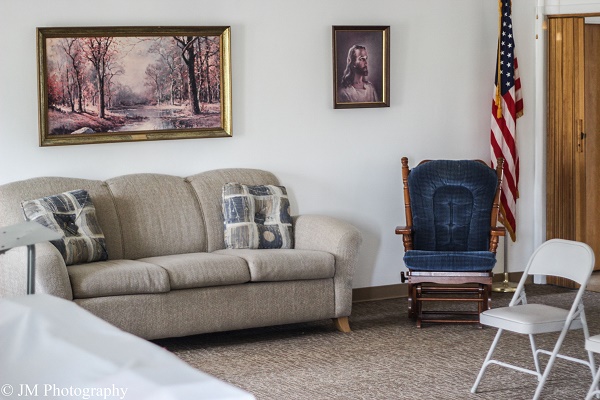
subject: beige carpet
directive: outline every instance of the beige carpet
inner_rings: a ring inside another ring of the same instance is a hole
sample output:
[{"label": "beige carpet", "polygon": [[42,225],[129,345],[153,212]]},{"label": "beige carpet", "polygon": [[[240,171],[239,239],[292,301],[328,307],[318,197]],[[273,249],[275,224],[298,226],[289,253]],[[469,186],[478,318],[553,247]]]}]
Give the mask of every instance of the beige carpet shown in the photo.
[{"label": "beige carpet", "polygon": [[587,286],[587,290],[596,292],[600,292],[600,271],[592,274]]},{"label": "beige carpet", "polygon": [[[353,332],[346,334],[336,332],[330,320],[261,329],[255,329],[156,341],[192,366],[253,393],[259,400],[328,399],[531,399],[538,383],[534,376],[495,366],[490,366],[477,395],[470,394],[470,390],[496,331],[490,328],[478,329],[471,325],[427,325],[419,331],[406,316],[406,298],[373,302],[355,303],[350,321]],[[543,399],[583,399],[591,382],[591,374],[585,366],[558,360],[542,395]],[[533,368],[528,338],[508,333],[500,342],[498,353],[506,360],[528,368]],[[542,301],[561,306],[570,305],[575,292],[551,286],[533,285],[528,288],[529,302]],[[585,305],[592,335],[600,333],[600,293],[586,292]],[[573,331],[567,337],[563,351],[571,356],[585,357],[582,331]],[[538,335],[538,347],[547,348],[553,344],[557,334]],[[493,293],[493,306],[506,305],[510,299],[510,294]]]}]

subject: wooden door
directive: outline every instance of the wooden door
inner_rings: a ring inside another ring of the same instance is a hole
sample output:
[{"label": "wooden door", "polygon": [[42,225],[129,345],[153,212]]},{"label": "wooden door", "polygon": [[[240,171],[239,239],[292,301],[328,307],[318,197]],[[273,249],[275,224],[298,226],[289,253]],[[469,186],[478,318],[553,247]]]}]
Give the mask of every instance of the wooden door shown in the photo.
[{"label": "wooden door", "polygon": [[[548,94],[547,187],[547,239],[558,238],[585,241],[585,204],[586,200],[585,163],[585,139],[581,133],[585,131],[584,62],[584,17],[549,18],[548,29],[549,44]],[[562,278],[548,277],[546,282],[569,287],[574,287],[573,282]]]},{"label": "wooden door", "polygon": [[[600,213],[596,210],[600,209],[600,25],[594,24],[586,24],[584,29],[585,35],[585,125],[585,141],[586,199],[585,240],[594,250],[596,256],[600,261]],[[600,262],[598,262],[595,269],[600,269]]]}]

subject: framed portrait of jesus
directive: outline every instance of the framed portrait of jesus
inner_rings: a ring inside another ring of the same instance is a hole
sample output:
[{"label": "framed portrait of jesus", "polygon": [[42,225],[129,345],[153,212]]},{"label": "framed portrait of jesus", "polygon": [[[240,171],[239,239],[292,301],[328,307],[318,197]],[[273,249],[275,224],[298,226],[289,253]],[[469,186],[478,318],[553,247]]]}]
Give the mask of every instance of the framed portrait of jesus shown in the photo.
[{"label": "framed portrait of jesus", "polygon": [[389,107],[389,62],[390,26],[333,26],[332,32],[333,50],[333,90],[334,108],[356,108]]}]

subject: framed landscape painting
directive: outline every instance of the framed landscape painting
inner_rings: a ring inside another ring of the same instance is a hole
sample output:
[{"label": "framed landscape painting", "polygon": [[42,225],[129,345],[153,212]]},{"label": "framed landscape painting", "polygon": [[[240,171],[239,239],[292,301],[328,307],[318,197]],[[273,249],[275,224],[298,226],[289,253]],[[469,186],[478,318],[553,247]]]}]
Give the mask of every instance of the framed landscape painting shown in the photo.
[{"label": "framed landscape painting", "polygon": [[390,26],[333,26],[332,32],[333,50],[333,90],[334,108],[356,108],[389,107],[389,85],[390,79],[389,64],[390,66],[389,55]]},{"label": "framed landscape painting", "polygon": [[129,141],[221,137],[231,136],[231,94],[230,27],[88,27],[84,28],[37,28],[40,146],[50,146]]}]

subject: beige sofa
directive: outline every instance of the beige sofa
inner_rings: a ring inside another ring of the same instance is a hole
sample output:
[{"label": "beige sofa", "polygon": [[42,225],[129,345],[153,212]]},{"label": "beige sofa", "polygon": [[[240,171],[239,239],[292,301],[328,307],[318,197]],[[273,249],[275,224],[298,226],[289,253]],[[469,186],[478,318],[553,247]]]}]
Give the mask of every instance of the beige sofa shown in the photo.
[{"label": "beige sofa", "polygon": [[[349,330],[347,317],[351,314],[352,279],[361,240],[360,232],[349,224],[330,217],[307,215],[294,217],[294,249],[225,249],[221,191],[224,183],[235,182],[251,185],[279,185],[277,178],[269,172],[251,169],[222,169],[202,173],[185,178],[156,174],[132,174],[101,181],[71,178],[41,177],[0,185],[0,227],[24,221],[20,202],[78,189],[88,190],[96,210],[97,218],[105,237],[108,260],[68,266],[55,246],[48,242],[36,245],[36,291],[72,300],[85,309],[124,330],[147,339],[182,336],[211,332],[302,322],[333,318],[339,330]],[[26,247],[19,247],[0,255],[0,297],[22,294],[26,291]]]}]

